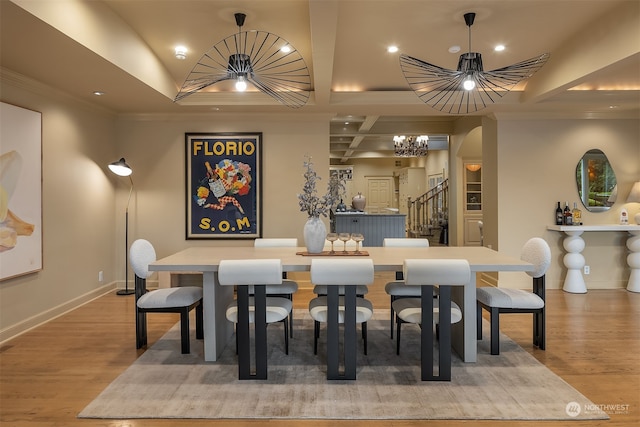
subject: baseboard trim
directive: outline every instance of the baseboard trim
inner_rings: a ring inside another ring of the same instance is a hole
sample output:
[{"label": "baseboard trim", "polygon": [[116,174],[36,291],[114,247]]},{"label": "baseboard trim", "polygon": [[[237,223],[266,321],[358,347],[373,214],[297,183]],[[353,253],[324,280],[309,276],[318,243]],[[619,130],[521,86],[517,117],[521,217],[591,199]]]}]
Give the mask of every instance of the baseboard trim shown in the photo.
[{"label": "baseboard trim", "polygon": [[16,324],[10,326],[4,329],[0,330],[0,347],[8,341],[43,324],[67,313],[99,297],[116,289],[116,284],[113,282],[96,289],[62,304],[40,313]]}]

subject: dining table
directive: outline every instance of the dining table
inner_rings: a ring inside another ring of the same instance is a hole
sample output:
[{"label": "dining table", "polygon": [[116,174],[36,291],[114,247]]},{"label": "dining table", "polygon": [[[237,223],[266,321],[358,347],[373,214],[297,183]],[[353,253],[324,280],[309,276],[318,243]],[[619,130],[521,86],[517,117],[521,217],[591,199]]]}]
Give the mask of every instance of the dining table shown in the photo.
[{"label": "dining table", "polygon": [[[203,276],[204,344],[204,361],[216,361],[233,336],[233,324],[226,319],[225,313],[227,305],[234,299],[233,287],[220,285],[216,276],[220,260],[243,259],[281,259],[283,272],[299,272],[310,271],[311,261],[318,256],[326,258],[327,254],[315,255],[300,255],[307,250],[303,247],[276,248],[266,247],[215,245],[217,246],[193,246],[157,260],[149,265],[150,271],[187,272],[201,272]],[[534,270],[534,266],[518,257],[485,247],[469,246],[432,246],[427,248],[377,247],[366,247],[366,256],[373,260],[374,270],[378,272],[402,272],[405,259],[464,259],[468,261],[472,272],[470,282],[461,286],[453,287],[451,297],[463,310],[462,320],[452,326],[452,347],[464,362],[472,363],[477,361],[476,301],[476,272],[526,272]]]}]

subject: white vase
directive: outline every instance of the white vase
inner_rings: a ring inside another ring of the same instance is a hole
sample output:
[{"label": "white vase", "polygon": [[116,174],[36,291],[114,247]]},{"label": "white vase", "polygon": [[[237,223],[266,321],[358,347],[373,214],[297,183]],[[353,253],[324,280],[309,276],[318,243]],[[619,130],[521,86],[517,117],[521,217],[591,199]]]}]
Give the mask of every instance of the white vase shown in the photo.
[{"label": "white vase", "polygon": [[305,224],[304,229],[304,239],[307,252],[312,253],[321,253],[324,247],[327,233],[325,223],[318,217],[310,217]]}]

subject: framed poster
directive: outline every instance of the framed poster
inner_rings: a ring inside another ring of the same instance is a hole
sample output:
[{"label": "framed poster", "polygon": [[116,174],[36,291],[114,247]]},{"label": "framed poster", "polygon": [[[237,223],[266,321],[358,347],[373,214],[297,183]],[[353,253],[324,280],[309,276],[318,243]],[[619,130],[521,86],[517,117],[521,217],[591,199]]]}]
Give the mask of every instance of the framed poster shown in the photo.
[{"label": "framed poster", "polygon": [[262,212],[261,199],[262,189],[261,163],[262,133],[186,133],[186,239],[254,239],[262,236]]},{"label": "framed poster", "polygon": [[42,113],[0,102],[0,280],[6,279],[42,270]]}]

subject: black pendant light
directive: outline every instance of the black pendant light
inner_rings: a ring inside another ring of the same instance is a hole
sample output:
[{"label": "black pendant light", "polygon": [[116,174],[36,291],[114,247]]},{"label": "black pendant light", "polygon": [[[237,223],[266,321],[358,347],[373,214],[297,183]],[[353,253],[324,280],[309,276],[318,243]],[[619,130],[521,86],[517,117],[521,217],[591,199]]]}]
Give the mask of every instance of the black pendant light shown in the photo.
[{"label": "black pendant light", "polygon": [[187,77],[175,99],[176,102],[192,94],[222,81],[235,80],[235,90],[241,92],[252,86],[275,99],[282,104],[296,109],[305,105],[310,95],[311,83],[309,71],[303,58],[297,50],[284,39],[274,34],[262,31],[242,31],[246,15],[242,13],[235,13],[235,18],[238,29],[237,33],[227,37],[216,44],[203,55]]},{"label": "black pendant light", "polygon": [[548,53],[505,67],[490,71],[484,71],[481,53],[471,51],[471,28],[475,19],[475,13],[465,13],[464,18],[465,22],[469,29],[469,51],[460,56],[457,69],[451,70],[437,66],[405,54],[400,55],[400,65],[403,73],[411,88],[423,102],[435,109],[450,114],[466,114],[478,111],[493,103],[520,82],[530,77],[544,65],[550,56]]}]

